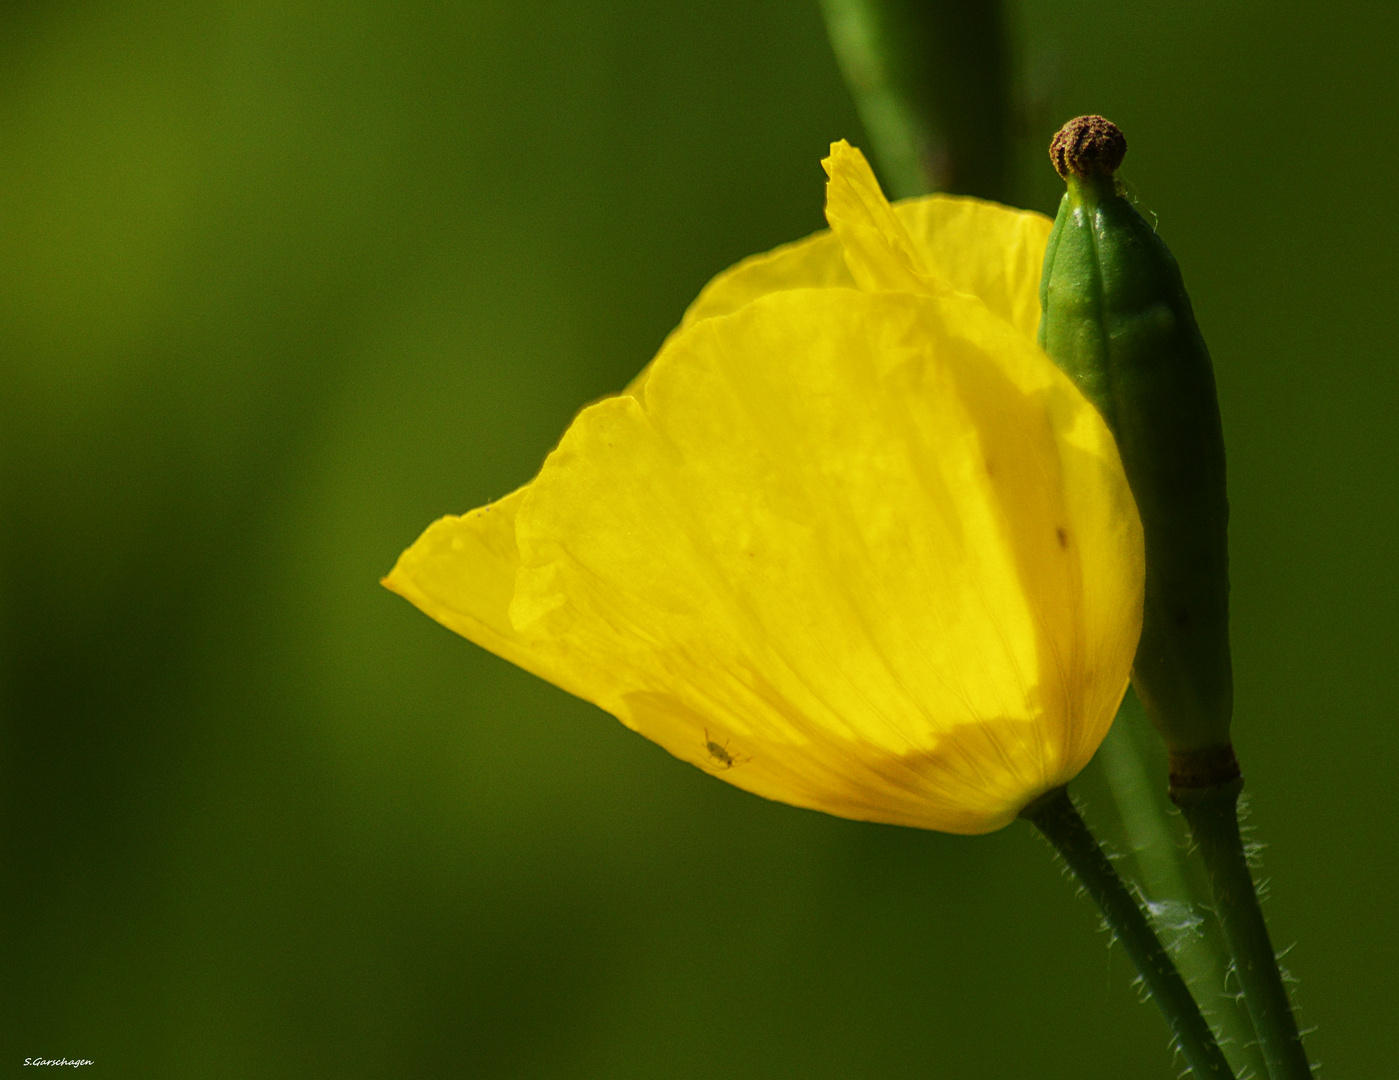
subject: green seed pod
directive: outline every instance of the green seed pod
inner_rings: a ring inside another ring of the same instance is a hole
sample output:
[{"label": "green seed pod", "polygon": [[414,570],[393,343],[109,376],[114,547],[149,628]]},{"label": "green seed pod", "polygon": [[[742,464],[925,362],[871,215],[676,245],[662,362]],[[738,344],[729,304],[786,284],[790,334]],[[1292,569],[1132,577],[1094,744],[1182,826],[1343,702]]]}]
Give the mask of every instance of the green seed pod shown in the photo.
[{"label": "green seed pod", "polygon": [[1238,775],[1229,737],[1233,693],[1228,628],[1227,507],[1224,446],[1211,362],[1174,257],[1154,229],[1124,197],[1115,173],[1127,148],[1120,130],[1101,117],[1082,117],[1064,126],[1051,145],[1051,158],[1067,185],[1046,251],[1041,286],[1040,345],[1096,405],[1114,433],[1143,522],[1146,547],[1144,626],[1131,678],[1139,696],[1172,754],[1172,788],[1210,786]]}]

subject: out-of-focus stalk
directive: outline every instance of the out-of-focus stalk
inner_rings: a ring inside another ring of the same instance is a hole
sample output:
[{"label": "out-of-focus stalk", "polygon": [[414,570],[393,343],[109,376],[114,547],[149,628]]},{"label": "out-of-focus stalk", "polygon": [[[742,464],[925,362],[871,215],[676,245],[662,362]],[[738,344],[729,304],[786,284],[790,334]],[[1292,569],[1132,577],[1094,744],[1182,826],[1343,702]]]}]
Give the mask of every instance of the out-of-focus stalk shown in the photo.
[{"label": "out-of-focus stalk", "polygon": [[940,190],[1004,201],[1009,197],[1011,115],[1011,66],[1001,3],[996,0],[820,0],[832,46],[872,144],[871,148],[886,188],[896,199]]}]

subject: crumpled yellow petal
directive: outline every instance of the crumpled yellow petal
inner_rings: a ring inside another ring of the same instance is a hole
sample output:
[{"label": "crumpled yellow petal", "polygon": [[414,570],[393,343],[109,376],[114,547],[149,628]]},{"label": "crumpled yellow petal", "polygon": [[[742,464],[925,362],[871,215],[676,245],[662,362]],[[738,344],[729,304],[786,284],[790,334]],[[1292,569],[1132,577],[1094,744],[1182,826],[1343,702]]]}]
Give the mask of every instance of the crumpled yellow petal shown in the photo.
[{"label": "crumpled yellow petal", "polygon": [[644,395],[614,397],[582,412],[532,485],[485,510],[437,522],[402,558],[384,583],[463,635],[595,703],[680,757],[760,795],[853,818],[976,834],[1003,826],[1032,798],[1081,770],[1106,732],[1126,684],[1139,630],[1143,556],[1140,527],[1111,436],[1091,406],[1029,341],[974,298],[826,289],[773,291],[727,316],[704,319],[674,335],[650,369]]},{"label": "crumpled yellow petal", "polygon": [[830,156],[822,162],[828,177],[825,217],[842,246],[845,262],[859,288],[866,291],[902,291],[934,295],[949,293],[950,287],[926,262],[909,233],[883,193],[863,154],[843,140],[832,144]]},{"label": "crumpled yellow petal", "polygon": [[[1052,220],[1042,214],[1014,209],[975,198],[938,194],[888,204],[861,152],[839,141],[823,164],[829,174],[827,215],[836,228],[746,259],[713,278],[685,313],[682,328],[704,319],[730,313],[768,293],[798,288],[865,287],[885,281],[932,294],[950,290],[975,296],[1030,339],[1035,339],[1039,315],[1039,278]],[[858,264],[892,262],[883,272],[867,271],[859,283],[848,265],[844,239],[856,244],[864,239],[863,254],[854,256]]]}]

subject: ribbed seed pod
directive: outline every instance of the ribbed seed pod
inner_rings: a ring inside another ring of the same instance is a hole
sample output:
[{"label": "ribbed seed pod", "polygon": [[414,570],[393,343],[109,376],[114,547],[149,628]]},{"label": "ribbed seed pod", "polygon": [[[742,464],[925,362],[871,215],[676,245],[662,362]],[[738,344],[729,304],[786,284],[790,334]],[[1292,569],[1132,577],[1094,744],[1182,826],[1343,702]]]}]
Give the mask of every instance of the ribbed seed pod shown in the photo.
[{"label": "ribbed seed pod", "polygon": [[1101,117],[1081,117],[1065,126],[1051,145],[1051,158],[1067,186],[1046,250],[1041,287],[1040,344],[1098,408],[1114,433],[1145,530],[1146,570],[1144,625],[1133,669],[1133,684],[1172,755],[1173,788],[1210,786],[1238,775],[1229,737],[1233,693],[1228,628],[1227,505],[1224,446],[1211,361],[1174,257],[1154,229],[1124,197],[1115,173],[1127,148],[1120,130]]}]

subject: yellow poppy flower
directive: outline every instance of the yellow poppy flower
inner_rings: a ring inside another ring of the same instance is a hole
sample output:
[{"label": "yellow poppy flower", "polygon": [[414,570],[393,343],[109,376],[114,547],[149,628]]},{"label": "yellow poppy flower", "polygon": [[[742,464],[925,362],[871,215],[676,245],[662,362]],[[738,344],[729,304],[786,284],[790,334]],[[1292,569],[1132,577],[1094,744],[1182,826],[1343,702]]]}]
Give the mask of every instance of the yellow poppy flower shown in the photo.
[{"label": "yellow poppy flower", "polygon": [[1035,345],[1040,265],[1050,226],[1043,216],[941,195],[889,205],[860,152],[837,142],[826,162],[828,231],[738,264],[707,285],[652,363],[622,394],[583,409],[533,482],[485,508],[434,522],[383,582],[454,632],[609,712],[678,757],[758,795],[847,817],[969,834],[1001,828],[1036,796],[1073,778],[1098,748],[1125,690],[1140,628],[1144,560],[1141,528],[1112,437],[1094,409]]}]

